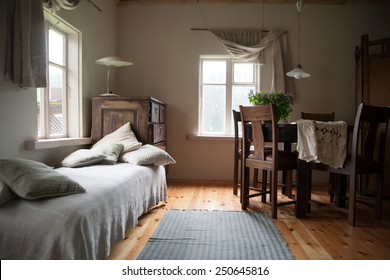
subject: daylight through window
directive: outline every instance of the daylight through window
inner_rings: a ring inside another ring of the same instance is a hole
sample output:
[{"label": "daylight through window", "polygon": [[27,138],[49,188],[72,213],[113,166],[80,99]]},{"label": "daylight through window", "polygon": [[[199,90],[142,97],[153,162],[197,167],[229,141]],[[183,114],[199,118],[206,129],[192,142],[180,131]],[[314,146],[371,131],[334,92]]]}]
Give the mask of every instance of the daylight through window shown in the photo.
[{"label": "daylight through window", "polygon": [[259,86],[259,65],[251,63],[235,61],[231,58],[221,57],[201,57],[200,62],[200,118],[199,135],[231,135],[233,132],[233,123],[232,110],[239,110],[239,105],[249,105],[248,95],[251,90],[258,90]]}]

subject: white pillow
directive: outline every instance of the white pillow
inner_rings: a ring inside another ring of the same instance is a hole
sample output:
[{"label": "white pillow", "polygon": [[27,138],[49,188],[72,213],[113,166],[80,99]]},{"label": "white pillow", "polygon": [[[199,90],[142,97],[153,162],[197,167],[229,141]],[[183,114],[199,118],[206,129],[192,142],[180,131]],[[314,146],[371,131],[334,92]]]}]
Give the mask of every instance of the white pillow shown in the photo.
[{"label": "white pillow", "polygon": [[158,166],[177,163],[166,151],[151,145],[147,144],[142,146],[138,150],[130,152],[125,153],[120,156],[119,161],[126,162],[137,165],[153,165]]},{"label": "white pillow", "polygon": [[92,148],[91,151],[97,153],[97,154],[101,153],[106,156],[105,157],[100,163],[105,164],[115,164],[117,161],[120,154],[123,149],[124,145],[120,143],[115,144],[99,145],[95,147]]},{"label": "white pillow", "polygon": [[107,135],[100,140],[96,143],[94,144],[93,148],[105,144],[113,144],[120,143],[124,145],[122,152],[123,153],[136,150],[142,145],[142,143],[138,141],[136,137],[131,128],[131,126],[129,122],[119,128],[115,131]]},{"label": "white pillow", "polygon": [[62,160],[61,165],[65,167],[80,167],[90,165],[95,163],[100,162],[106,159],[106,155],[103,152],[95,150],[85,149],[79,149],[72,153]]},{"label": "white pillow", "polygon": [[0,180],[0,206],[18,197],[17,196],[17,195],[13,193],[13,192],[5,183]]}]

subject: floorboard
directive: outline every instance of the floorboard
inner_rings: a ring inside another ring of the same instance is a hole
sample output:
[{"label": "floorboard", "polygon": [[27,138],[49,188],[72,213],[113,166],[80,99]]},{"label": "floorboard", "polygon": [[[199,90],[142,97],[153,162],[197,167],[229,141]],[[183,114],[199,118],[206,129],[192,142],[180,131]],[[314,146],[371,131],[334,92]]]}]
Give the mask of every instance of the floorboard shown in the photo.
[{"label": "floorboard", "polygon": [[[309,216],[303,219],[296,219],[294,215],[294,205],[283,206],[278,208],[278,218],[274,222],[289,245],[296,259],[301,260],[358,260],[365,260],[390,259],[390,201],[384,201],[383,221],[374,221],[374,209],[360,203],[357,208],[357,227],[350,227],[347,223],[347,214],[345,210],[334,207],[329,202],[329,196],[326,189],[322,186],[314,186],[312,199],[320,202],[312,204],[312,210]],[[172,183],[168,185],[169,198],[168,202],[157,206],[141,217],[137,226],[128,232],[126,239],[119,243],[113,248],[109,259],[135,259],[142,250],[163,216],[165,209],[195,209],[218,210],[241,210],[240,197],[233,194],[232,186],[228,184]],[[248,207],[249,211],[270,211],[270,204],[261,204],[259,196],[251,199]],[[284,199],[283,195],[279,194],[279,199]]]}]

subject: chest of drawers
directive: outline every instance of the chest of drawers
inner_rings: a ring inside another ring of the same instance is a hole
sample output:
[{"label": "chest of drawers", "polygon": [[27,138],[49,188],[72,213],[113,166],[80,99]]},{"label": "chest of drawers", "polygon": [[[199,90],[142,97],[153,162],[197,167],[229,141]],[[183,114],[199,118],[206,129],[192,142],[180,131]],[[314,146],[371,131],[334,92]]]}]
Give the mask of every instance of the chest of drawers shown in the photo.
[{"label": "chest of drawers", "polygon": [[144,144],[150,144],[162,147],[166,146],[165,131],[165,111],[166,107],[164,103],[151,97],[114,97],[98,96],[92,98],[92,129],[91,131],[92,143],[95,143],[108,134],[114,131],[129,121],[138,140]]}]

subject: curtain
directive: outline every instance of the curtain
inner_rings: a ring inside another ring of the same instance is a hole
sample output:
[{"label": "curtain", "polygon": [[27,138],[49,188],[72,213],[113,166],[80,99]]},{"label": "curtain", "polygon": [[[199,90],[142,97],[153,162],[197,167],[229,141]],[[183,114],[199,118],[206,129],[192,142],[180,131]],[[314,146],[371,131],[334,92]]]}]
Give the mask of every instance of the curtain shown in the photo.
[{"label": "curtain", "polygon": [[81,1],[82,0],[42,0],[43,7],[50,11],[50,12],[54,12],[59,10],[62,8],[67,10],[71,10],[77,8]]},{"label": "curtain", "polygon": [[277,30],[270,31],[266,37],[262,38],[262,30],[218,30],[212,29],[211,31],[216,38],[235,59],[244,60],[244,61],[263,64],[264,63],[263,50],[269,46],[272,48],[272,75],[271,92],[278,91],[291,94],[294,98],[295,96],[294,83],[286,78],[285,74],[287,69],[291,69],[291,63],[287,41],[287,35],[285,31]]},{"label": "curtain", "polygon": [[4,78],[21,87],[46,87],[46,54],[43,11],[41,0],[8,0],[7,17],[7,32],[5,73]]}]

